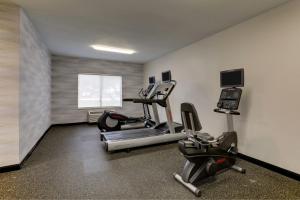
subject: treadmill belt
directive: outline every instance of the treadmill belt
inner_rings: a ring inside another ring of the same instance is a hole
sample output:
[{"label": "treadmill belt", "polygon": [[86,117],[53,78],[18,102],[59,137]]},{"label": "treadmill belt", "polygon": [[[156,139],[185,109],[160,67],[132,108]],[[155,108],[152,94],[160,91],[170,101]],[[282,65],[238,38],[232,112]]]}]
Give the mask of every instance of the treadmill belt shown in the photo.
[{"label": "treadmill belt", "polygon": [[139,138],[143,138],[147,137],[160,135],[163,134],[161,130],[155,129],[150,129],[149,128],[145,129],[128,130],[122,131],[117,131],[112,134],[104,135],[104,139],[107,141],[122,140],[135,139]]}]

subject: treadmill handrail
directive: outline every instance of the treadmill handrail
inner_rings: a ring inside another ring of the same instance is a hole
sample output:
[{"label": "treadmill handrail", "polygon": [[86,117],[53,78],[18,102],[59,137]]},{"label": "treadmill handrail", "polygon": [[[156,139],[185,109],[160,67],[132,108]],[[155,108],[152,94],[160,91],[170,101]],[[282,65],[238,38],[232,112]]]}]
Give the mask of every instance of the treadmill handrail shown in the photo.
[{"label": "treadmill handrail", "polygon": [[[173,80],[172,81],[160,84],[162,85],[160,86],[159,84],[155,89],[155,93],[148,98],[149,97],[143,98],[124,98],[123,101],[131,102],[135,103],[139,103],[151,105],[154,103],[156,103],[163,107],[164,107],[168,106],[165,104],[167,104],[166,102],[169,96],[172,92],[175,86],[176,86],[176,82],[177,81]],[[168,93],[163,93],[166,91],[162,90],[164,89],[164,84],[169,84],[168,83],[172,85],[169,85],[169,89],[167,92]],[[163,96],[163,98],[159,99],[159,96]],[[157,91],[156,91],[157,89],[161,89]]]},{"label": "treadmill handrail", "polygon": [[141,103],[150,105],[154,103],[156,103],[163,107],[166,107],[166,100],[164,99],[133,99],[133,103]]},{"label": "treadmill handrail", "polygon": [[134,100],[136,98],[123,98],[123,101],[130,102]]}]

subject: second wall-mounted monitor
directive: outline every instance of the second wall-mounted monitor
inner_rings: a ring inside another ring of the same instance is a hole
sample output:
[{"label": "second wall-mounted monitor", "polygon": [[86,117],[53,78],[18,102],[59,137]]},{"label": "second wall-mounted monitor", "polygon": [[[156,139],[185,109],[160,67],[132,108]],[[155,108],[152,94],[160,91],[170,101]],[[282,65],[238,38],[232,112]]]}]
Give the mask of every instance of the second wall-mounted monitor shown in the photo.
[{"label": "second wall-mounted monitor", "polygon": [[244,87],[244,69],[232,69],[234,70],[230,70],[222,71],[220,73],[220,84],[222,88],[229,87]]},{"label": "second wall-mounted monitor", "polygon": [[150,78],[149,76],[149,84],[155,84],[155,76],[151,76]]},{"label": "second wall-mounted monitor", "polygon": [[170,70],[168,71],[162,72],[162,81],[165,82],[170,82],[172,79],[171,75],[171,71]]}]

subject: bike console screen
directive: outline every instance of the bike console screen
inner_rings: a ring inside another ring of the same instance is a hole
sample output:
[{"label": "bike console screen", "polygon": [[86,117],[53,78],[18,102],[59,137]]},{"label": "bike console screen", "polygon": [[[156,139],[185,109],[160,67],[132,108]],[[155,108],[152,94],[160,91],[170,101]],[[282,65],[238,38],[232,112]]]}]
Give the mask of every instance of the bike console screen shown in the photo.
[{"label": "bike console screen", "polygon": [[242,92],[242,89],[238,88],[225,88],[227,89],[222,89],[222,90],[217,107],[221,109],[232,110],[236,110],[238,109],[241,96]]}]

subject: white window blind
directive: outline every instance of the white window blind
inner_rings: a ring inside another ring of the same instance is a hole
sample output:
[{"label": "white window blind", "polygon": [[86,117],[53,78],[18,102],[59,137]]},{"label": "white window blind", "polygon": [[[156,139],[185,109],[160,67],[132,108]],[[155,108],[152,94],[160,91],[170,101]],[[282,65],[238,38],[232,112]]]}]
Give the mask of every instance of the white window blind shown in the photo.
[{"label": "white window blind", "polygon": [[88,74],[78,74],[78,108],[90,108],[113,107],[122,107],[122,77],[120,76],[96,75]]}]

